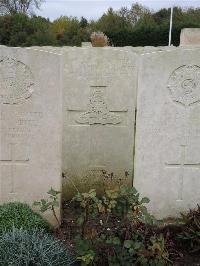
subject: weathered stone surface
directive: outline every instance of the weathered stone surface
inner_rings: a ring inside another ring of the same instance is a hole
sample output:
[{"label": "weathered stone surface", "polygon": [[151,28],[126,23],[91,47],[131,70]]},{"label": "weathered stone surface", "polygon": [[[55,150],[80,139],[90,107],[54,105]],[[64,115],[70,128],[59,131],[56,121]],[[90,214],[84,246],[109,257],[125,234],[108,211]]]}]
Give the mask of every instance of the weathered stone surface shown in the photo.
[{"label": "weathered stone surface", "polygon": [[181,30],[180,41],[180,46],[190,45],[194,46],[195,45],[200,46],[200,28],[185,28]]},{"label": "weathered stone surface", "polygon": [[[13,201],[19,201],[31,204],[35,201],[46,197],[46,192],[52,187],[60,191],[61,185],[61,152],[62,120],[61,76],[61,61],[59,56],[52,53],[47,53],[32,49],[12,48],[0,47],[0,134],[1,138],[0,145],[0,202]],[[50,222],[55,222],[50,212],[47,216]]]},{"label": "weathered stone surface", "polygon": [[51,53],[61,55],[62,49],[64,48],[60,47],[46,46],[33,46],[31,47],[25,48],[29,50],[29,49],[41,52]]},{"label": "weathered stone surface", "polygon": [[180,211],[187,210],[200,202],[200,129],[200,49],[193,50],[187,49],[178,49],[170,51],[155,53],[142,56],[142,60],[139,75],[137,125],[135,150],[136,154],[135,161],[135,169],[134,184],[138,190],[151,199],[150,210],[159,218],[178,215]]},{"label": "weathered stone surface", "polygon": [[143,46],[137,47],[127,46],[121,48],[127,50],[128,50],[128,51],[136,53],[141,55],[142,54],[152,53],[164,51],[178,49],[178,48],[172,45],[173,46],[156,46],[158,47],[151,46],[147,46],[141,47]]},{"label": "weathered stone surface", "polygon": [[131,180],[133,164],[134,129],[136,97],[137,75],[137,56],[133,53],[131,57],[128,52],[122,49],[108,48],[78,48],[67,50],[63,53],[64,61],[64,110],[63,159],[63,168],[67,175],[71,177],[90,175],[99,175],[103,169],[123,176],[125,171],[129,171]]},{"label": "weathered stone surface", "polygon": [[92,43],[90,42],[82,42],[81,46],[84,47],[92,47]]}]

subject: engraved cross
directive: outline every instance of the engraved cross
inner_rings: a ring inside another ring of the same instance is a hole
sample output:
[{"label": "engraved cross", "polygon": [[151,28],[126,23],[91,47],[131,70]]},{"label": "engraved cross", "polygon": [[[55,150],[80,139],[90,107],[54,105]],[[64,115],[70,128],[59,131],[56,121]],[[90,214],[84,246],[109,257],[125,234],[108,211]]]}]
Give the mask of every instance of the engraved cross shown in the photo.
[{"label": "engraved cross", "polygon": [[169,168],[176,168],[180,169],[179,180],[178,195],[178,199],[176,200],[183,200],[183,194],[184,176],[184,169],[187,168],[195,168],[200,169],[200,162],[198,163],[187,163],[186,160],[186,145],[181,145],[181,158],[180,162],[175,162],[165,163],[165,165]]},{"label": "engraved cross", "polygon": [[18,158],[17,158],[15,150],[17,143],[11,143],[7,146],[9,146],[9,158],[2,159],[1,157],[0,162],[1,169],[3,166],[7,166],[9,167],[10,175],[10,193],[14,193],[14,188],[15,190],[14,182],[15,184],[14,178],[17,166],[23,166],[28,164],[29,160],[30,159],[25,156]]}]

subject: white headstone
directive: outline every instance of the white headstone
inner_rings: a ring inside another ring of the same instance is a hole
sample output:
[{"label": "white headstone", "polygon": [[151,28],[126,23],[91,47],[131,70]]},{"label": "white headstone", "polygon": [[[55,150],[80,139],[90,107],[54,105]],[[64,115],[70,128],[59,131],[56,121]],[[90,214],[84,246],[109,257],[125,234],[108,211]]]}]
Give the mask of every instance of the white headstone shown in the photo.
[{"label": "white headstone", "polygon": [[193,46],[197,45],[195,46],[200,46],[200,28],[185,28],[181,30],[180,41],[180,46],[186,46],[188,45]]},{"label": "white headstone", "polygon": [[[0,132],[1,139],[0,144],[0,202],[15,201],[25,202],[32,204],[34,200],[39,200],[46,197],[46,193],[51,187],[57,190],[61,189],[61,151],[62,109],[61,86],[61,60],[60,55],[31,49],[1,47],[0,50]],[[56,223],[50,212],[47,216],[50,222]]]},{"label": "white headstone", "polygon": [[196,206],[200,201],[200,119],[200,49],[193,50],[185,49],[180,49],[146,55],[143,56],[139,76],[137,121],[135,159],[135,167],[134,186],[144,195],[148,196],[151,200],[150,211],[159,218],[178,215],[180,211],[183,211]]},{"label": "white headstone", "polygon": [[69,177],[85,176],[91,174],[96,176],[104,170],[114,173],[119,176],[124,176],[125,171],[129,172],[131,181],[132,176],[133,164],[134,131],[135,119],[136,92],[137,80],[137,55],[129,56],[128,51],[112,48],[76,48],[64,53],[64,109],[63,159],[63,168]]}]

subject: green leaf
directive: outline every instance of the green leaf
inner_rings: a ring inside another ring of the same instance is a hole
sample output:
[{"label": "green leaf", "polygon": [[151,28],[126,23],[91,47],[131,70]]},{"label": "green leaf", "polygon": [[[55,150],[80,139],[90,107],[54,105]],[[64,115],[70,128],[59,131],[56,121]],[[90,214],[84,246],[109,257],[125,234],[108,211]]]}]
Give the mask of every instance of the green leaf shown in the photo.
[{"label": "green leaf", "polygon": [[42,213],[47,211],[48,209],[48,207],[46,206],[42,206],[40,210]]},{"label": "green leaf", "polygon": [[150,202],[150,199],[146,197],[142,198],[142,199],[140,203],[142,204],[146,204]]},{"label": "green leaf", "polygon": [[43,205],[47,205],[48,201],[44,199],[41,199],[41,204]]},{"label": "green leaf", "polygon": [[141,247],[141,243],[139,242],[135,242],[134,245],[134,249],[139,249]]},{"label": "green leaf", "polygon": [[106,239],[106,235],[105,234],[101,234],[100,238],[101,240],[105,240]]},{"label": "green leaf", "polygon": [[128,248],[130,249],[128,250],[131,255],[133,255],[135,252],[136,251],[132,248]]},{"label": "green leaf", "polygon": [[133,194],[137,194],[137,189],[134,187],[131,188]]},{"label": "green leaf", "polygon": [[60,191],[58,191],[54,190],[51,186],[51,189],[46,193],[53,196],[54,196],[54,197],[58,195],[59,193],[60,195]]},{"label": "green leaf", "polygon": [[125,240],[124,243],[124,247],[128,249],[131,248],[134,243],[132,240]]},{"label": "green leaf", "polygon": [[84,217],[82,216],[77,219],[77,223],[80,227],[84,222]]},{"label": "green leaf", "polygon": [[140,206],[140,209],[144,215],[148,214],[147,209],[145,206]]},{"label": "green leaf", "polygon": [[76,238],[76,252],[79,253],[77,254],[82,256],[85,255],[90,249],[90,241],[85,239],[85,240],[80,239]]},{"label": "green leaf", "polygon": [[40,206],[41,204],[41,202],[37,201],[36,200],[33,204],[33,206]]},{"label": "green leaf", "polygon": [[89,194],[91,198],[95,198],[96,196],[96,191],[94,191],[90,193]]},{"label": "green leaf", "polygon": [[118,237],[114,237],[112,241],[113,244],[116,245],[120,245],[121,243],[119,238]]}]

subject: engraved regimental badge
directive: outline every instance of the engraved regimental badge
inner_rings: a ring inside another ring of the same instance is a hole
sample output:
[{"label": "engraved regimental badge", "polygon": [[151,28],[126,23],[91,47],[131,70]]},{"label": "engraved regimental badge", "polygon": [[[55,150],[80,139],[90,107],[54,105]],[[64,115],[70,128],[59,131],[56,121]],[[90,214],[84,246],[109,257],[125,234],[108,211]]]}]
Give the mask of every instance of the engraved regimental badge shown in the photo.
[{"label": "engraved regimental badge", "polygon": [[167,88],[169,89],[170,96],[173,101],[176,102],[183,104],[185,106],[189,106],[200,101],[200,67],[196,65],[184,65],[174,70],[169,79]]},{"label": "engraved regimental badge", "polygon": [[3,104],[17,104],[22,103],[32,95],[34,85],[33,76],[28,66],[27,66],[23,63],[13,58],[7,57],[0,57],[0,103]]},{"label": "engraved regimental badge", "polygon": [[104,125],[109,124],[117,124],[121,123],[121,118],[118,116],[109,111],[107,104],[104,98],[104,93],[101,87],[100,86],[96,86],[93,90],[90,96],[88,107],[88,109],[85,113],[81,114],[79,118],[76,121],[77,123],[82,124],[87,124],[91,125],[96,124],[100,124]]}]

